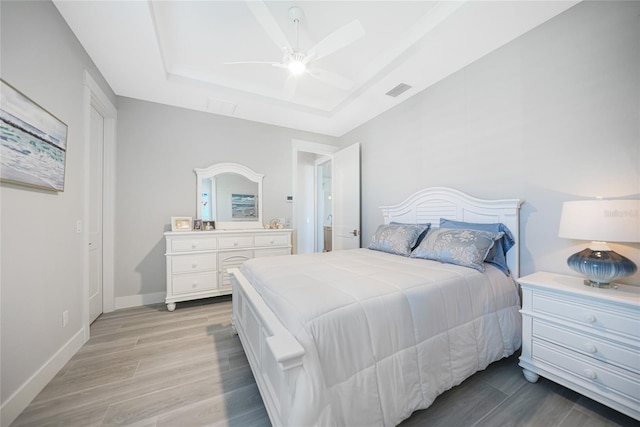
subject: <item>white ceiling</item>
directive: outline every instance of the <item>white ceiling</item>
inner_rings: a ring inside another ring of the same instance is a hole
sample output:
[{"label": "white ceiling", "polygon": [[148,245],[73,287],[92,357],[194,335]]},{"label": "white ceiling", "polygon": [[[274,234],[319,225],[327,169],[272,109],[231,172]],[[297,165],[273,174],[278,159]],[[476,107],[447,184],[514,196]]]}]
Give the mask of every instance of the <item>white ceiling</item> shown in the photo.
[{"label": "white ceiling", "polygon": [[[354,83],[350,88],[338,88],[308,75],[290,78],[288,70],[265,64],[228,65],[224,63],[239,61],[282,61],[284,52],[272,39],[251,10],[263,5],[241,1],[137,1],[53,0],[59,11],[117,95],[330,135],[340,136],[567,9],[580,1],[265,1],[266,12],[271,15],[291,46],[296,47],[296,27],[287,14],[290,7],[298,6],[302,11],[299,27],[299,49],[305,52],[343,26],[358,20],[364,30],[364,35],[341,49],[308,64],[310,69],[319,69],[340,75]],[[413,87],[396,98],[384,94],[402,82]]]}]

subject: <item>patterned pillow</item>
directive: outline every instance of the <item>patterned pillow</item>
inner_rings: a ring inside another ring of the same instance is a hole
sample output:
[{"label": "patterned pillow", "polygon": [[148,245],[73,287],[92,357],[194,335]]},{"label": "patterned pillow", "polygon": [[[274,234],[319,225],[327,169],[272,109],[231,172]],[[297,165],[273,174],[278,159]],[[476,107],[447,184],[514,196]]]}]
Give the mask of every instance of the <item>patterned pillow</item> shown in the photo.
[{"label": "patterned pillow", "polygon": [[497,240],[501,238],[504,233],[494,233],[485,231],[466,229],[455,229],[437,228],[439,229],[430,230],[422,242],[410,255],[413,258],[423,258],[473,268],[481,272],[485,272],[484,259]]},{"label": "patterned pillow", "polygon": [[457,221],[441,218],[440,221],[440,228],[448,228],[471,229],[486,231],[495,233],[502,232],[504,233],[503,237],[495,242],[496,243],[490,250],[484,261],[494,265],[502,271],[507,276],[511,275],[507,263],[506,254],[515,243],[512,233],[503,223],[493,223],[485,224]]},{"label": "patterned pillow", "polygon": [[416,224],[412,224],[395,222],[390,222],[390,225],[401,225],[416,226],[414,225],[422,226],[425,228],[424,229],[419,235],[414,244],[411,248],[411,251],[417,247],[425,237],[431,226],[431,223]]},{"label": "patterned pillow", "polygon": [[374,250],[405,256],[409,256],[421,233],[429,228],[430,224],[399,224],[380,225],[372,238],[368,248]]}]

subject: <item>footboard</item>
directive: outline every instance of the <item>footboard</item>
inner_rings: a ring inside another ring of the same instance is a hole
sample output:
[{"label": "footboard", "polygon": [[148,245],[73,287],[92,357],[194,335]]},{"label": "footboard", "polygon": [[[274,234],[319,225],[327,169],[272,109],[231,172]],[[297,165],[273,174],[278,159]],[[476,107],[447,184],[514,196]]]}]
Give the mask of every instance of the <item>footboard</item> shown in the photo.
[{"label": "footboard", "polygon": [[233,307],[232,324],[234,329],[238,334],[246,354],[272,424],[277,427],[286,424],[295,392],[296,379],[301,370],[304,349],[295,338],[282,324],[266,304],[260,295],[240,271],[234,268],[228,270],[232,285],[232,295]]}]

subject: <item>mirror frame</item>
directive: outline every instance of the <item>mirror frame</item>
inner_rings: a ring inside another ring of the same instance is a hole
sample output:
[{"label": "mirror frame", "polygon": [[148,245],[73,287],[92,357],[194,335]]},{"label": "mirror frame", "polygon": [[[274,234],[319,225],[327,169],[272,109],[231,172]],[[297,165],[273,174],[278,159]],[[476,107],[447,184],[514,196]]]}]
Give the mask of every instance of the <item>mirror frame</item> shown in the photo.
[{"label": "mirror frame", "polygon": [[216,229],[230,230],[245,229],[259,229],[264,228],[262,206],[262,189],[264,174],[260,174],[243,165],[235,163],[220,163],[204,168],[199,168],[193,169],[197,176],[196,211],[196,218],[201,219],[200,198],[202,191],[202,183],[203,179],[209,179],[221,174],[230,173],[234,173],[242,176],[253,182],[257,183],[258,187],[257,198],[258,196],[258,219],[255,221],[220,221],[214,220]]}]

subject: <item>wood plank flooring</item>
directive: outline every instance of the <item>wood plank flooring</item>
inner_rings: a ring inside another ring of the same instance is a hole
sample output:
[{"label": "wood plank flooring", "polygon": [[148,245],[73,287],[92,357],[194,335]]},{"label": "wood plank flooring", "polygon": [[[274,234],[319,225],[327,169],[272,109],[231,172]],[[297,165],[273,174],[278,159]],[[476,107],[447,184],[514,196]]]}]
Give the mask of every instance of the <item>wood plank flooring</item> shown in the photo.
[{"label": "wood plank flooring", "polygon": [[[232,334],[230,323],[232,305],[229,297],[215,298],[178,304],[175,312],[167,312],[164,304],[121,310],[100,316],[91,327],[91,338],[21,414],[11,426],[62,426],[66,427],[123,426],[145,427],[248,426],[270,426],[269,420],[238,337]],[[415,413],[401,426],[558,426],[563,427],[640,426],[639,422],[542,378],[535,384],[528,383],[523,377],[515,355],[496,363],[468,379],[463,384],[441,395],[430,408]]]}]

